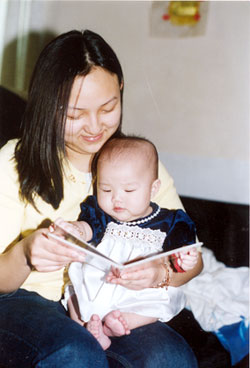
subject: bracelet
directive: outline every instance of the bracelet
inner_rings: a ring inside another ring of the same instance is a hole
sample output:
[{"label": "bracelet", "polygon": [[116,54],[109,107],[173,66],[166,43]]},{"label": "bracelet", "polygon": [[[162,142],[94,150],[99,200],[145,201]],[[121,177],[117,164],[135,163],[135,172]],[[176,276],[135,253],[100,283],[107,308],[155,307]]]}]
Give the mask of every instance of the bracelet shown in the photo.
[{"label": "bracelet", "polygon": [[163,265],[166,273],[165,272],[165,276],[162,281],[152,288],[164,288],[165,286],[166,290],[167,290],[170,283],[170,276],[171,278],[170,272],[169,263],[165,261],[165,262],[161,264]]},{"label": "bracelet", "polygon": [[180,265],[179,267],[178,260],[179,258],[174,255],[172,256],[170,256],[170,266],[173,271],[173,272],[178,273],[184,273],[185,271],[185,269],[184,271]]}]

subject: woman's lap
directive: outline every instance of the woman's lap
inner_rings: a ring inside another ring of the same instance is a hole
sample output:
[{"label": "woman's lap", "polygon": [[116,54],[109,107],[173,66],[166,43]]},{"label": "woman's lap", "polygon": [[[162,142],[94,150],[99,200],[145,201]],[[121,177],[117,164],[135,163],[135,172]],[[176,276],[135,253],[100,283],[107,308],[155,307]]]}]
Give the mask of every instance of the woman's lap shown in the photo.
[{"label": "woman's lap", "polygon": [[36,367],[68,367],[72,368],[83,367],[109,367],[105,355],[105,354],[100,346],[94,338],[83,328],[68,317],[60,303],[50,301],[41,297],[37,294],[20,289],[17,292],[10,295],[0,295],[0,367],[17,367],[21,368]]},{"label": "woman's lap", "polygon": [[[75,368],[79,367],[104,368],[109,366],[104,352],[98,342],[83,328],[68,317],[59,302],[53,302],[43,298],[36,294],[20,289],[15,293],[7,295],[0,295],[0,368],[23,367],[41,367],[46,368],[55,367]],[[110,367],[142,368],[172,367],[193,368],[197,366],[195,358],[191,350],[183,338],[163,323],[159,322],[133,330],[130,335],[112,339],[111,347],[106,351]]]},{"label": "woman's lap", "polygon": [[[152,324],[141,327],[131,331],[132,334],[117,338],[112,338],[112,343],[107,352],[108,360],[109,358],[110,368],[118,368],[122,367],[131,368],[166,368],[170,367],[181,368],[194,368],[198,367],[196,359],[191,349],[184,339],[167,325],[161,322],[157,322]],[[116,361],[110,360],[110,358],[116,358]]]}]

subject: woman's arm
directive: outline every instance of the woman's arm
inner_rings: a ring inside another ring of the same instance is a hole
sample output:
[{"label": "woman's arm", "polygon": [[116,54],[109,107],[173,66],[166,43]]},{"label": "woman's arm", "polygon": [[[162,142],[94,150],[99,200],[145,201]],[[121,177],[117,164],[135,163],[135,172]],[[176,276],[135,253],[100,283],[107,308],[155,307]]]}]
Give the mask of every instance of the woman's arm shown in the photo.
[{"label": "woman's arm", "polygon": [[[143,265],[131,268],[128,270],[123,270],[118,278],[114,273],[110,272],[107,276],[107,281],[114,284],[118,284],[127,288],[135,290],[140,290],[146,288],[150,288],[154,287],[163,281],[166,277],[166,268],[164,263],[160,260],[156,260],[147,263]],[[175,287],[180,286],[184,284],[200,273],[203,267],[202,257],[199,251],[198,259],[196,264],[193,269],[182,273],[172,272],[171,271],[170,276],[169,285]]]},{"label": "woman's arm", "polygon": [[8,293],[13,291],[20,287],[29,275],[32,270],[35,270],[41,272],[50,272],[58,270],[62,268],[69,263],[74,261],[83,262],[84,258],[81,253],[55,241],[48,238],[48,229],[41,229],[34,232],[13,246],[7,251],[0,255],[0,293]]},{"label": "woman's arm", "polygon": [[27,260],[23,251],[23,240],[14,246],[10,250],[5,253],[0,255],[0,293],[8,293],[13,291],[19,288],[29,275],[31,271],[31,267],[27,264]]}]

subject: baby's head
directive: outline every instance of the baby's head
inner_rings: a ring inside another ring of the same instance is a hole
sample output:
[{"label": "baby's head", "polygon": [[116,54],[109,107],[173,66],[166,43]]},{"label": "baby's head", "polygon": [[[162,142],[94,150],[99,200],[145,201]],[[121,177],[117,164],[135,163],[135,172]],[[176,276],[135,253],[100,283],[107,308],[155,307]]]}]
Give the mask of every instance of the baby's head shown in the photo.
[{"label": "baby's head", "polygon": [[148,215],[153,211],[149,203],[159,189],[160,183],[158,176],[158,155],[155,146],[149,141],[143,138],[131,136],[126,136],[112,139],[105,144],[99,152],[94,161],[93,165],[96,169],[96,190],[99,206],[107,213],[119,221],[131,221]]}]

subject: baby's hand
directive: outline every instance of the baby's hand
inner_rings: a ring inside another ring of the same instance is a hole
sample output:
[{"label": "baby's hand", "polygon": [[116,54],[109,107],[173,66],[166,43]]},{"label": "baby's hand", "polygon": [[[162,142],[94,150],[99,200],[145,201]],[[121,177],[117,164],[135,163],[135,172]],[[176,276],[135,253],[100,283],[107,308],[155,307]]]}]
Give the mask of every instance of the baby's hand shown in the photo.
[{"label": "baby's hand", "polygon": [[[61,218],[58,218],[50,227],[49,229],[50,231],[55,233],[55,234],[60,236],[61,234],[60,228],[61,228],[67,232],[69,232],[77,237],[84,237],[84,234],[81,229],[80,224],[78,221],[74,221],[70,222],[65,221]],[[57,226],[57,225],[60,227],[59,229]]]},{"label": "baby's hand", "polygon": [[198,260],[198,252],[196,248],[195,248],[186,252],[184,251],[177,253],[176,256],[178,257],[177,262],[180,267],[185,271],[187,271],[193,268],[196,264]]}]

